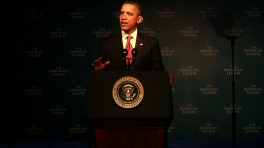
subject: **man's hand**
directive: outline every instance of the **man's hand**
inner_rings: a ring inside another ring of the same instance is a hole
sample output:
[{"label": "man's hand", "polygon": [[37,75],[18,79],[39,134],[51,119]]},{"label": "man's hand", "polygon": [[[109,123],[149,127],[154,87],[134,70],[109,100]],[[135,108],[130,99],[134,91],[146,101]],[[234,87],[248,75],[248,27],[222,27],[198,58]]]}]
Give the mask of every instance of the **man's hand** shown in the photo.
[{"label": "man's hand", "polygon": [[110,65],[110,61],[106,61],[105,63],[102,63],[102,57],[99,58],[95,60],[94,61],[92,64],[93,70],[96,71],[100,71],[104,69],[106,65],[107,66],[109,63]]},{"label": "man's hand", "polygon": [[174,81],[174,76],[169,72],[168,71],[169,81],[169,82],[171,86]]}]

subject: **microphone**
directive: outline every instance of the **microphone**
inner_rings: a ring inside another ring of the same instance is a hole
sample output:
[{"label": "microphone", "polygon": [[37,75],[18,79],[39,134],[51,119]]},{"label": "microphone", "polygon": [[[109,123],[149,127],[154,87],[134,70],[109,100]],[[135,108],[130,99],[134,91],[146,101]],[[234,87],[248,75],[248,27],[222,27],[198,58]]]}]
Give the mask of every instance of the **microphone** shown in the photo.
[{"label": "microphone", "polygon": [[128,53],[126,49],[123,49],[122,54],[122,60],[125,60]]},{"label": "microphone", "polygon": [[131,65],[134,63],[137,55],[137,49],[133,48],[135,49],[132,49],[132,64]]},{"label": "microphone", "polygon": [[128,72],[129,71],[131,66],[135,61],[137,53],[137,50],[136,49],[132,49],[131,53],[132,55],[132,63],[129,63],[129,61],[127,66],[127,60],[131,60],[131,58],[127,58],[128,53],[127,49],[123,49],[122,54],[122,59],[123,63],[127,68]]},{"label": "microphone", "polygon": [[128,51],[125,49],[123,49],[122,54],[122,60],[125,66],[126,66],[126,58],[127,60],[126,56],[128,55]]}]

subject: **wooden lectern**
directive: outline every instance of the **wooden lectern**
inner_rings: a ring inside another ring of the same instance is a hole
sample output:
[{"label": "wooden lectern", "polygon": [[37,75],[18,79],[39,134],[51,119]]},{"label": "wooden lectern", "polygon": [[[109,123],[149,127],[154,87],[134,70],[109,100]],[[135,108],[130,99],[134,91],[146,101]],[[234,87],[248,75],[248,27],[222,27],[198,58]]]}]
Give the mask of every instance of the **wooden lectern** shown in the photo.
[{"label": "wooden lectern", "polygon": [[[173,113],[171,91],[168,74],[166,71],[102,71],[98,72],[91,72],[89,76],[88,84],[86,116],[89,124],[94,130],[95,147],[98,148],[165,148],[167,144],[167,129],[169,126],[173,117]],[[129,108],[125,108],[119,105],[116,102],[113,95],[119,83],[118,80],[128,77],[136,78],[142,85],[143,89],[139,88],[142,92],[144,89],[143,98],[137,106]]]}]

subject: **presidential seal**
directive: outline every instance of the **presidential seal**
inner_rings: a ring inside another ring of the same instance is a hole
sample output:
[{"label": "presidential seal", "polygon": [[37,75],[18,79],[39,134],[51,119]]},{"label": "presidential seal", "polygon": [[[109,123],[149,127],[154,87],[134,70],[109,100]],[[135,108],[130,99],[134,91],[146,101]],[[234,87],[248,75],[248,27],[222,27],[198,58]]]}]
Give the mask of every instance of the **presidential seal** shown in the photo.
[{"label": "presidential seal", "polygon": [[137,79],[133,77],[129,76],[125,76],[116,81],[116,82],[113,87],[112,92],[113,98],[117,105],[121,106],[119,107],[130,109],[128,108],[133,108],[140,104],[143,98],[144,94],[144,89],[140,81]]}]

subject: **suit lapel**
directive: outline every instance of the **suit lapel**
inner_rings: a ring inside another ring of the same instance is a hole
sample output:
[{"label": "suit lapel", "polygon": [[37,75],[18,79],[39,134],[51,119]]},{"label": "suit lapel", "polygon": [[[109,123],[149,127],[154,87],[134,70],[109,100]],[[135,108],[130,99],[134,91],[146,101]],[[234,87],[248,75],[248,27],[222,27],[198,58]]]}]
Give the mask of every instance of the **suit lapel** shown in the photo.
[{"label": "suit lapel", "polygon": [[122,41],[122,37],[121,33],[119,33],[115,36],[114,49],[115,53],[118,63],[119,61],[118,65],[121,65],[122,69],[126,69],[125,65],[123,64],[122,57],[123,59],[122,55],[123,45]]},{"label": "suit lapel", "polygon": [[136,60],[135,58],[135,63],[131,66],[131,70],[134,70],[137,65],[140,61],[138,61],[142,58],[140,57],[144,54],[142,54],[144,50],[144,36],[139,32],[138,31],[137,36],[136,44],[135,48],[137,51]]}]

